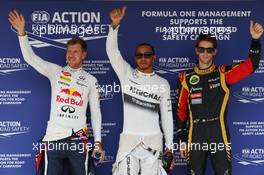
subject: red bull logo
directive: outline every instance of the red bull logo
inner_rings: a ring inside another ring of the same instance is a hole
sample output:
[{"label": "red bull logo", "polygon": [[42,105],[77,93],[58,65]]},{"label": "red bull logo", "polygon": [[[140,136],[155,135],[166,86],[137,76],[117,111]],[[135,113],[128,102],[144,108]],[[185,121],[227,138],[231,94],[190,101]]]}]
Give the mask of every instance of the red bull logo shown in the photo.
[{"label": "red bull logo", "polygon": [[[76,88],[70,87],[72,88],[61,88],[60,93],[64,94],[71,97],[66,98],[62,97],[59,95],[57,96],[56,101],[57,102],[78,106],[83,106],[82,94],[75,89]],[[77,98],[79,99],[76,99]]]},{"label": "red bull logo", "polygon": [[77,100],[73,98],[67,97],[69,98],[64,98],[58,95],[56,99],[56,102],[67,104],[74,105],[74,106],[78,106],[82,107],[83,105],[83,100]]},{"label": "red bull logo", "polygon": [[60,93],[64,93],[65,94],[70,95],[70,90],[66,88],[67,89],[61,89]]},{"label": "red bull logo", "polygon": [[82,94],[76,90],[75,89],[75,88],[70,87],[72,88],[67,88],[61,89],[60,93],[63,93],[70,96],[75,97],[80,97],[78,98],[82,99]]},{"label": "red bull logo", "polygon": [[82,100],[82,96],[78,91],[74,91],[72,94],[72,96],[81,98]]}]

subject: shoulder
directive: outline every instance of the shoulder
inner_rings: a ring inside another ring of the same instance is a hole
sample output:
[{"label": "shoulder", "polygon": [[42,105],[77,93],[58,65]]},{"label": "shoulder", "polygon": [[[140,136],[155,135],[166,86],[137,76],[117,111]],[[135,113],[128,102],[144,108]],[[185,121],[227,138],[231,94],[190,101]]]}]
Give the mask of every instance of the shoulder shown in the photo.
[{"label": "shoulder", "polygon": [[82,74],[87,80],[88,81],[93,81],[93,82],[97,81],[97,78],[95,76],[84,70],[82,70]]},{"label": "shoulder", "polygon": [[182,71],[178,73],[178,78],[181,82],[185,80],[185,79],[190,77],[195,74],[196,74],[193,68],[185,71]]},{"label": "shoulder", "polygon": [[91,87],[94,86],[95,86],[97,89],[99,85],[98,82],[97,78],[93,75],[84,70],[81,71],[83,71],[82,74],[83,77],[79,77],[85,79],[82,81],[85,81],[87,85]]},{"label": "shoulder", "polygon": [[170,87],[168,80],[155,73],[155,75],[154,75],[157,83],[164,85],[168,87]]},{"label": "shoulder", "polygon": [[232,65],[228,65],[222,64],[218,66],[218,70],[220,73],[224,73],[230,71],[231,70],[233,66]]}]

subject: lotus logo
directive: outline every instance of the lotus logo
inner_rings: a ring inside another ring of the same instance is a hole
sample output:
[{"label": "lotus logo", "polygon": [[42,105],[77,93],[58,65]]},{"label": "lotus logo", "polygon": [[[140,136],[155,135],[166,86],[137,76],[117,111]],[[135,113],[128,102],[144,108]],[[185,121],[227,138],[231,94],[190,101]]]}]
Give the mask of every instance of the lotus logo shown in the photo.
[{"label": "lotus logo", "polygon": [[66,105],[64,106],[62,106],[61,109],[63,112],[72,114],[73,113],[75,112],[75,108],[71,107],[73,106]]},{"label": "lotus logo", "polygon": [[31,16],[31,20],[35,23],[40,24],[44,24],[48,22],[49,22],[50,18],[50,16],[48,12],[44,11],[34,11]]},{"label": "lotus logo", "polygon": [[193,75],[192,77],[191,75],[190,81],[189,79],[190,84],[194,85],[198,84],[200,80],[199,76],[195,75]]}]

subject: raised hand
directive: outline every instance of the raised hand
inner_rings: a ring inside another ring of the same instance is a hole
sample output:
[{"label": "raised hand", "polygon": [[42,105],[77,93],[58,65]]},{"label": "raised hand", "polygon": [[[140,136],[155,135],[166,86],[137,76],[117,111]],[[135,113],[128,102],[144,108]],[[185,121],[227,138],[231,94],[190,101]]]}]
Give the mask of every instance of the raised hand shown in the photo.
[{"label": "raised hand", "polygon": [[126,10],[126,6],[121,7],[123,8],[119,8],[113,9],[110,13],[110,17],[112,21],[111,25],[113,26],[111,27],[115,27],[114,28],[118,26],[123,18],[125,14]]},{"label": "raised hand", "polygon": [[25,31],[25,20],[22,14],[19,13],[15,10],[14,10],[10,12],[8,16],[9,16],[8,20],[9,20],[11,24],[17,31],[18,35],[21,35],[22,36],[26,34]]},{"label": "raised hand", "polygon": [[253,39],[259,39],[263,33],[263,28],[261,24],[257,23],[254,24],[254,23],[251,19],[250,24],[250,33]]}]

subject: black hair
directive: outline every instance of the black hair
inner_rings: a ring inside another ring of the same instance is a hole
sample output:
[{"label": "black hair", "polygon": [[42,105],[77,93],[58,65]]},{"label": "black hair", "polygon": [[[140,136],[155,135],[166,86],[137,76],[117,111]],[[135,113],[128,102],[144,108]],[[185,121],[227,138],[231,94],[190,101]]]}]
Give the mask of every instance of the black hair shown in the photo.
[{"label": "black hair", "polygon": [[153,55],[155,55],[155,51],[153,46],[151,44],[147,43],[141,43],[136,46],[135,53],[136,53],[138,48],[142,46],[147,46],[151,48]]},{"label": "black hair", "polygon": [[217,46],[217,42],[215,37],[211,37],[213,36],[210,34],[201,34],[197,37],[196,42],[195,48],[196,47],[198,47],[200,42],[203,41],[207,41],[213,44],[213,46],[216,50]]}]

